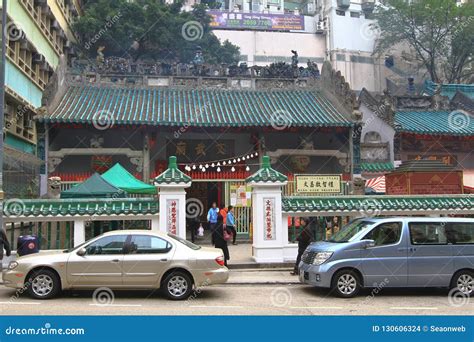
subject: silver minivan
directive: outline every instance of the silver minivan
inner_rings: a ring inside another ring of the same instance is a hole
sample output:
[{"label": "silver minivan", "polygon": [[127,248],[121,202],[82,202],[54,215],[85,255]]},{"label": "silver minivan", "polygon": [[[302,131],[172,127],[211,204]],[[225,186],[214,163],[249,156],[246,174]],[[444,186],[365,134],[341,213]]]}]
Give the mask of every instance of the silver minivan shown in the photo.
[{"label": "silver minivan", "polygon": [[362,287],[374,288],[395,287],[442,287],[453,288],[469,297],[474,291],[474,219],[464,218],[391,217],[389,218],[369,218],[353,220],[328,240],[312,243],[306,250],[299,265],[299,276],[302,283],[332,289],[335,294],[341,297],[355,297]]}]

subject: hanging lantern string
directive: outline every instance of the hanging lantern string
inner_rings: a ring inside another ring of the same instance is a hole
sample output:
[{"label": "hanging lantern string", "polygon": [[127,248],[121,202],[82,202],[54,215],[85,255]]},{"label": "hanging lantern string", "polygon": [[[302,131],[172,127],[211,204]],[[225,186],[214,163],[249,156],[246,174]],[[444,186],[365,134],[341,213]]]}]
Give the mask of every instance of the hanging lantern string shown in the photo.
[{"label": "hanging lantern string", "polygon": [[[203,162],[195,163],[179,163],[179,165],[184,165],[187,171],[196,170],[196,165],[200,165],[197,167],[204,170],[210,167],[214,168],[217,167],[229,165],[236,164],[246,160],[252,159],[258,156],[258,152],[254,152],[246,155],[236,156],[232,158],[228,158],[220,160],[207,161]],[[250,165],[255,165],[253,164],[247,164]]]}]

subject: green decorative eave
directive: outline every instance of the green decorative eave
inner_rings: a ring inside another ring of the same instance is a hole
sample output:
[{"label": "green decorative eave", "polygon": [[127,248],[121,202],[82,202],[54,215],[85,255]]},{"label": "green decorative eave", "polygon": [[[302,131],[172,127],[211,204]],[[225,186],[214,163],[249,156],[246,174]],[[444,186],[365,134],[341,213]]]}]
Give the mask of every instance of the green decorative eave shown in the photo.
[{"label": "green decorative eave", "polygon": [[168,168],[164,172],[157,176],[154,180],[154,184],[158,186],[161,184],[187,184],[191,183],[192,179],[177,168],[177,159],[174,155],[169,157]]},{"label": "green decorative eave", "polygon": [[366,216],[390,214],[402,211],[410,211],[413,215],[417,212],[432,211],[452,211],[453,214],[457,211],[470,211],[474,213],[474,197],[467,195],[411,196],[407,195],[405,196],[350,196],[328,197],[286,197],[282,198],[282,208],[283,212],[292,213],[300,212],[325,213],[355,213]]},{"label": "green decorative eave", "polygon": [[286,182],[288,177],[270,167],[270,157],[265,155],[262,159],[262,165],[260,169],[255,173],[248,177],[246,180],[247,183],[253,182],[254,183],[261,183],[282,182]]},{"label": "green decorative eave", "polygon": [[408,133],[434,135],[467,136],[474,136],[474,119],[469,113],[454,111],[409,111],[397,111],[395,114],[395,130],[399,132]]},{"label": "green decorative eave", "polygon": [[363,172],[372,173],[393,171],[394,167],[394,166],[392,162],[376,162],[372,163],[366,162],[362,162],[360,165],[362,173]]},{"label": "green decorative eave", "polygon": [[99,120],[105,120],[115,126],[128,125],[169,126],[178,127],[182,126],[205,127],[270,127],[280,126],[291,127],[351,127],[353,124],[348,114],[341,111],[319,90],[249,90],[189,88],[131,86],[101,86],[89,85],[70,85],[56,108],[51,112],[36,117],[40,122],[57,123],[81,123],[91,125]]},{"label": "green decorative eave", "polygon": [[112,216],[135,215],[151,215],[159,213],[159,204],[157,200],[152,198],[122,198],[118,199],[25,199],[5,200],[3,211],[4,220],[19,218],[52,217],[73,217]]}]

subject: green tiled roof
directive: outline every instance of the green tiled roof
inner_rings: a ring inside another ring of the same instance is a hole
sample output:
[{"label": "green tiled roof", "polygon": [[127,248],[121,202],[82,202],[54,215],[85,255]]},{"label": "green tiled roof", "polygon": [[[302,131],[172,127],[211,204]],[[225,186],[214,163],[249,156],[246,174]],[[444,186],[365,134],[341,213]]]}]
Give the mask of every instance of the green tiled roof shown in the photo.
[{"label": "green tiled roof", "polygon": [[137,215],[157,214],[159,210],[158,200],[151,198],[126,198],[122,199],[62,199],[58,200],[50,199],[30,199],[6,201],[3,210],[4,218],[54,216],[84,216],[88,217],[92,216]]},{"label": "green tiled roof", "polygon": [[283,197],[282,202],[283,212],[310,212],[359,213],[363,215],[367,215],[388,214],[404,210],[411,210],[414,214],[418,211],[432,211],[449,210],[454,212],[457,210],[470,210],[474,212],[474,197],[466,195],[426,196],[381,196],[350,196],[328,197]]},{"label": "green tiled roof", "polygon": [[397,111],[395,114],[395,129],[400,132],[435,135],[474,136],[474,118],[466,112],[460,111]]},{"label": "green tiled roof", "polygon": [[264,183],[273,182],[286,182],[288,178],[284,175],[270,167],[270,157],[265,155],[262,159],[262,165],[260,169],[255,173],[250,176],[246,179],[246,182]]},{"label": "green tiled roof", "polygon": [[[447,96],[450,100],[455,95],[457,91],[464,93],[467,96],[472,99],[474,99],[474,84],[441,84],[441,96]],[[439,84],[433,82],[427,79],[424,84],[424,92],[429,95],[434,95],[435,92]]]},{"label": "green tiled roof", "polygon": [[74,85],[69,87],[54,112],[36,118],[40,121],[55,123],[93,123],[106,121],[113,125],[138,124],[157,126],[173,126],[186,125],[191,126],[238,127],[305,126],[309,127],[340,126],[351,126],[351,121],[334,107],[321,92],[305,90],[267,90],[261,91],[213,89],[186,89],[151,87],[128,87],[84,85]]},{"label": "green tiled roof", "polygon": [[177,158],[174,156],[170,156],[169,159],[168,168],[154,179],[154,185],[167,184],[188,184],[193,180],[188,176],[178,169],[177,164]]},{"label": "green tiled roof", "polygon": [[362,172],[369,172],[367,173],[374,172],[372,173],[380,172],[391,171],[395,168],[392,162],[376,162],[372,163],[368,162],[362,162],[360,166]]}]

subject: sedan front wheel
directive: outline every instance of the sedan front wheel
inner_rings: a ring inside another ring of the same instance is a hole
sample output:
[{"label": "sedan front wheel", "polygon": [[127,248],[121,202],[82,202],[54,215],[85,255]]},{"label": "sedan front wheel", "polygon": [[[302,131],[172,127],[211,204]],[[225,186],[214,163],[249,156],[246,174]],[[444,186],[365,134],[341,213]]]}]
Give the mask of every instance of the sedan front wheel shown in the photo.
[{"label": "sedan front wheel", "polygon": [[38,299],[49,299],[55,297],[59,293],[60,289],[60,281],[56,273],[55,273],[50,270],[39,270],[33,272],[31,276],[27,279],[27,283],[26,283],[29,295],[33,298]]}]

